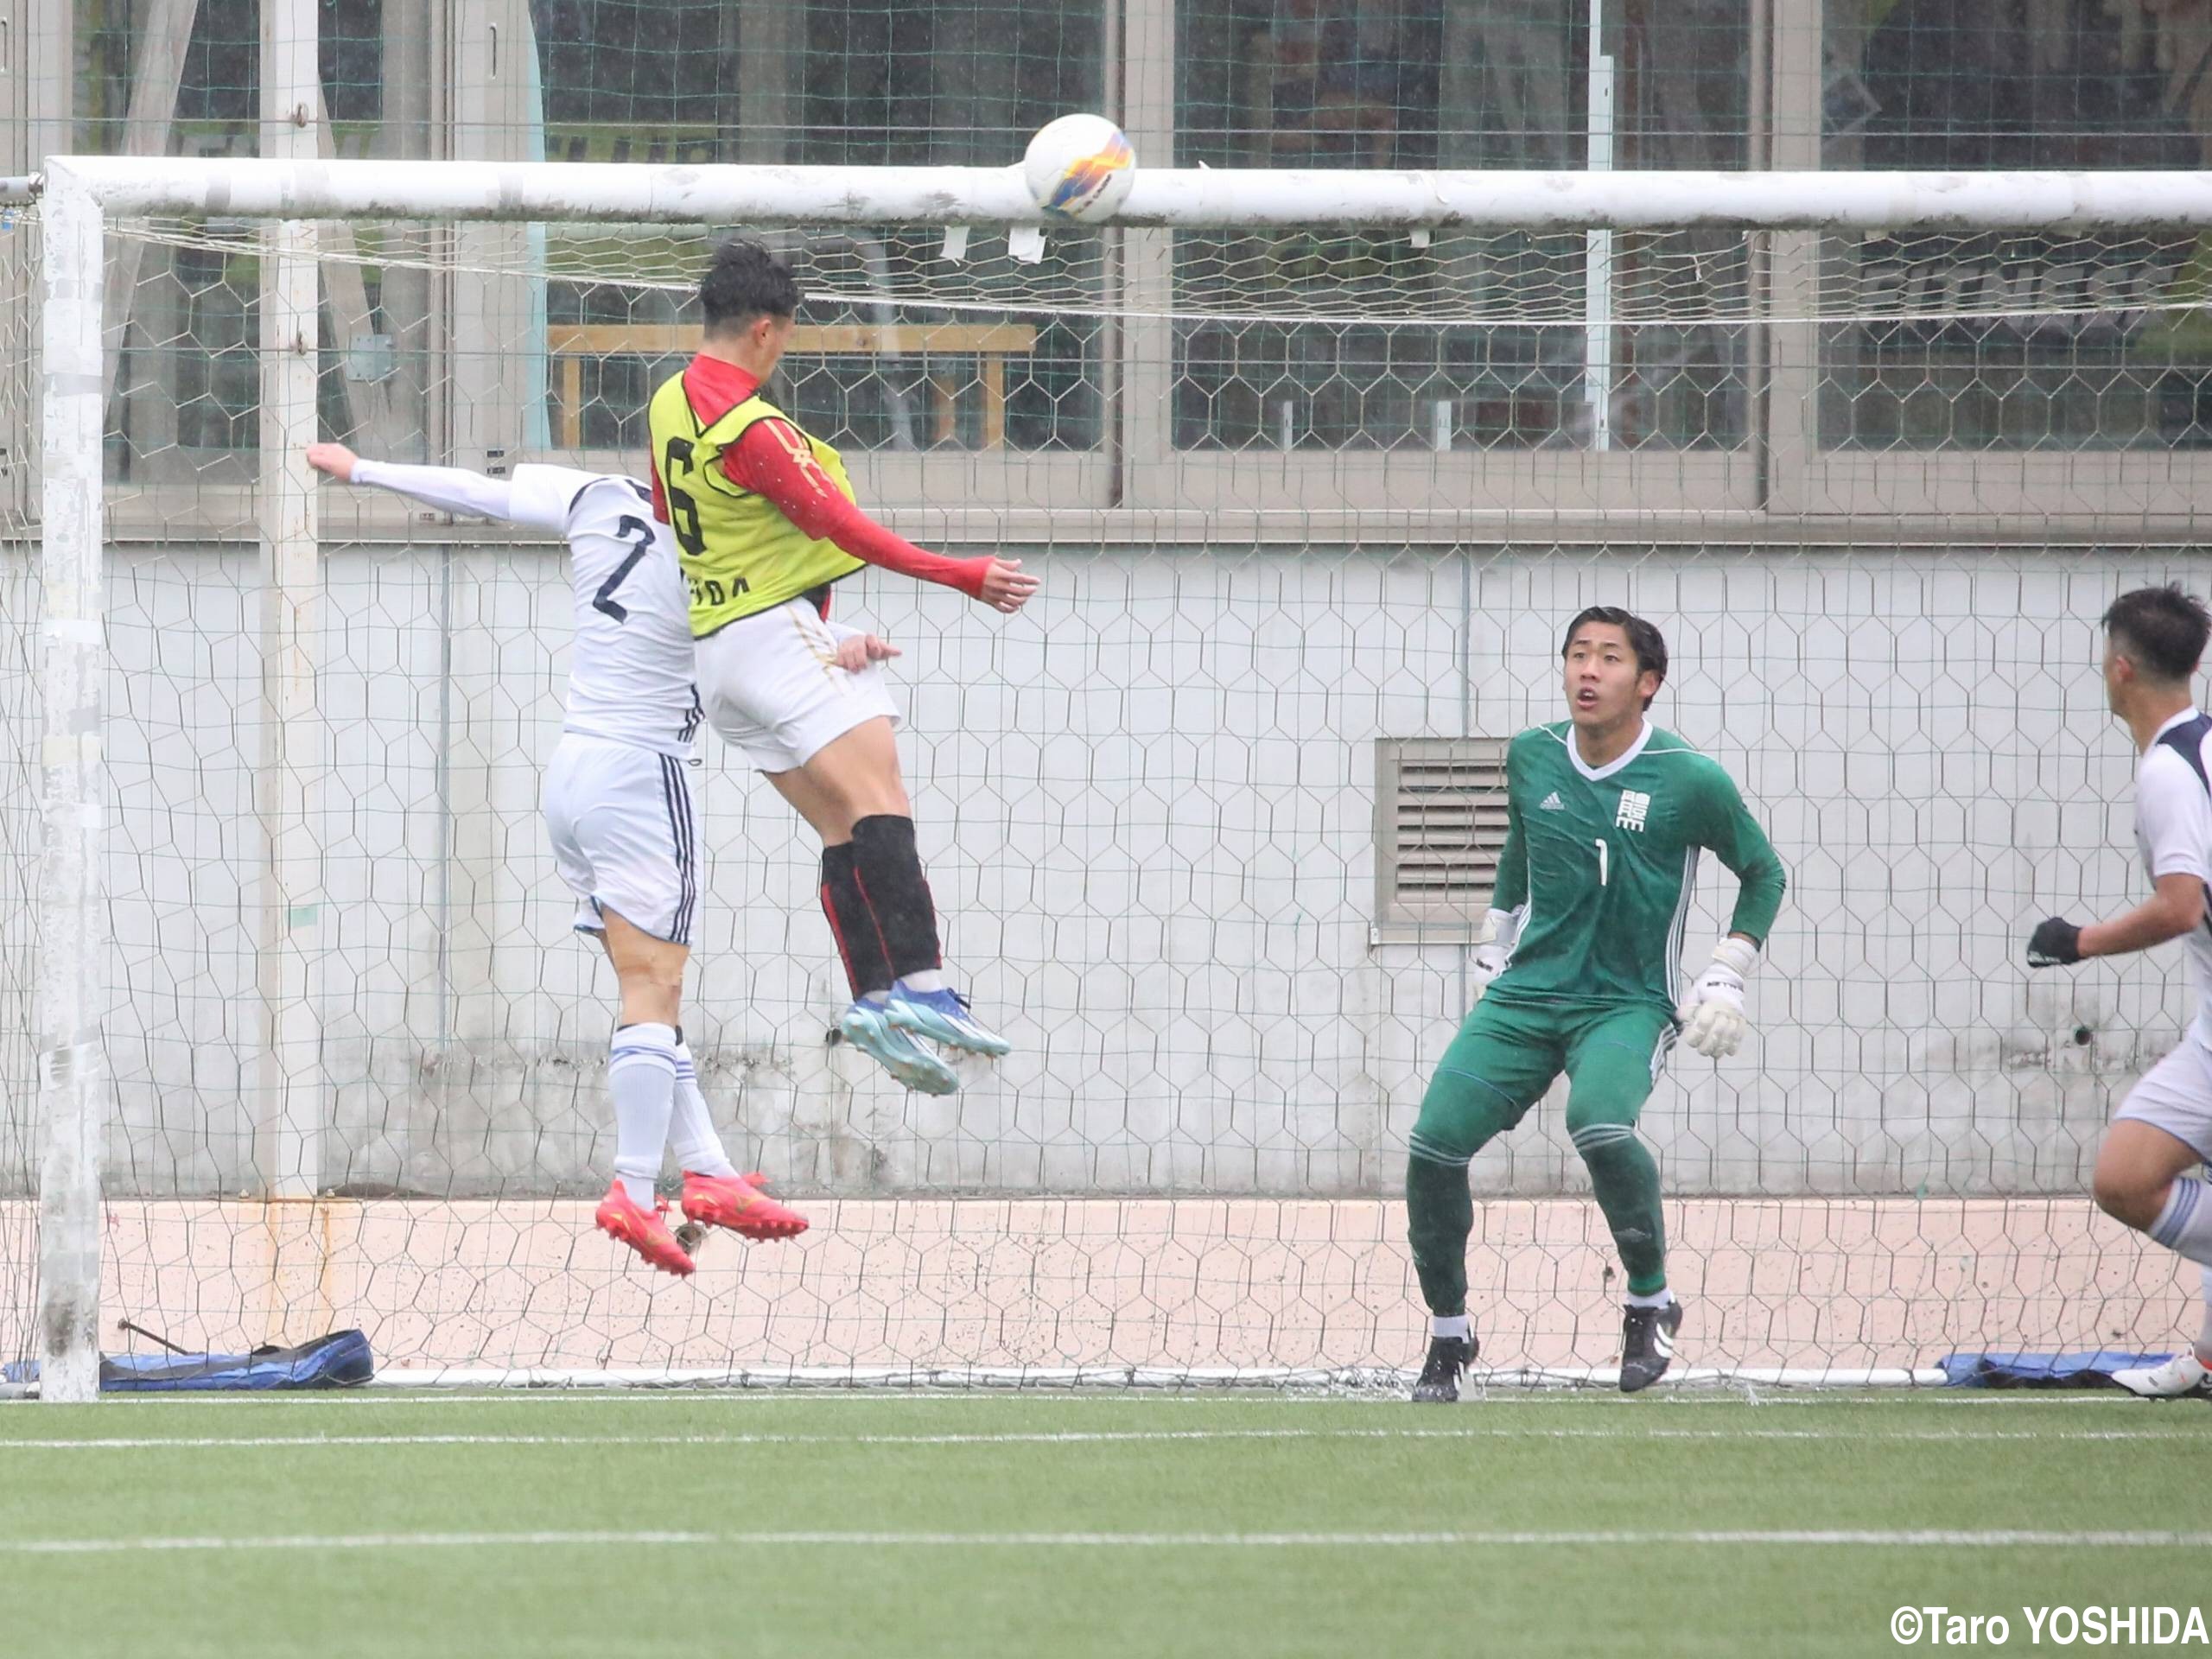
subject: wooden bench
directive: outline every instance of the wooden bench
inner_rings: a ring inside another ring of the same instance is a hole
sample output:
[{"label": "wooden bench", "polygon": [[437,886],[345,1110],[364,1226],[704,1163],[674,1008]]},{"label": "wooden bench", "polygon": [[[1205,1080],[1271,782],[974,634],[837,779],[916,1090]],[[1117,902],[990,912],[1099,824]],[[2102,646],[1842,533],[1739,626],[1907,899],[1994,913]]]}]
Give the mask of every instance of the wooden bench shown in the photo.
[{"label": "wooden bench", "polygon": [[[982,396],[982,448],[997,450],[1005,445],[1006,359],[1034,351],[1037,330],[1030,325],[1008,323],[932,323],[909,325],[829,324],[794,326],[786,351],[789,357],[972,357],[979,359]],[[585,324],[549,327],[548,352],[556,366],[558,444],[569,451],[582,449],[582,365],[585,358],[616,356],[656,357],[695,352],[700,337],[696,324]],[[931,373],[932,442],[950,442],[957,431],[957,399],[963,380],[950,374]]]}]

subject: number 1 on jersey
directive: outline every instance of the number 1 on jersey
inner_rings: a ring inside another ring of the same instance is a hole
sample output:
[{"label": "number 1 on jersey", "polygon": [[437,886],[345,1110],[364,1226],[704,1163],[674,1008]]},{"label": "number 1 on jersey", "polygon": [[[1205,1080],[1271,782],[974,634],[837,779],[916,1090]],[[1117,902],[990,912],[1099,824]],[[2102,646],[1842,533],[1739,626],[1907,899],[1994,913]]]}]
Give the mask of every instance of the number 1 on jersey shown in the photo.
[{"label": "number 1 on jersey", "polygon": [[1603,837],[1593,838],[1597,851],[1601,888],[1608,884],[1608,849],[1606,842]]}]

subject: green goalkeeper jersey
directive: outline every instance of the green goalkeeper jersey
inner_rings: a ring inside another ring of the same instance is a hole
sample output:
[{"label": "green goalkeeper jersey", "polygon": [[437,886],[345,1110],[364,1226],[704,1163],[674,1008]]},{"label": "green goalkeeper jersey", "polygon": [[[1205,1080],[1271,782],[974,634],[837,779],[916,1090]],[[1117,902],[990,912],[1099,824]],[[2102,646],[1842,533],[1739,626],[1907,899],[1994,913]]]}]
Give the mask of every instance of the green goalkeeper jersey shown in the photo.
[{"label": "green goalkeeper jersey", "polygon": [[1588,768],[1577,751],[1571,721],[1522,732],[1510,746],[1507,760],[1509,826],[1493,904],[1499,909],[1528,908],[1510,963],[1487,995],[1506,1004],[1590,1007],[1656,1002],[1671,1011],[1681,997],[1679,963],[1700,849],[1710,849],[1740,882],[1730,930],[1764,943],[1786,886],[1783,863],[1723,769],[1672,734],[1649,725],[1629,752],[1603,768]]}]

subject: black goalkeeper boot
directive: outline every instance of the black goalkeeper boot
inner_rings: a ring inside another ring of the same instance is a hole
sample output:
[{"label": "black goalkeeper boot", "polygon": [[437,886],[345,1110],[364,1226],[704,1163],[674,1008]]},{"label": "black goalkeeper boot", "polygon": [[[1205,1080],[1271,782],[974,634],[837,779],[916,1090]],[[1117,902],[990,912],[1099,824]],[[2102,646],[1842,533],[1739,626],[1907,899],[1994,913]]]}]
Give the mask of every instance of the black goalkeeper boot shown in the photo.
[{"label": "black goalkeeper boot", "polygon": [[1675,1338],[1683,1322],[1683,1306],[1677,1300],[1661,1308],[1629,1306],[1624,1312],[1623,1358],[1619,1380],[1621,1392],[1631,1394],[1645,1389],[1665,1375],[1674,1356]]},{"label": "black goalkeeper boot", "polygon": [[1410,1394],[1414,1402],[1449,1403],[1458,1401],[1459,1377],[1472,1366],[1479,1345],[1471,1329],[1468,1338],[1433,1337],[1421,1371]]}]

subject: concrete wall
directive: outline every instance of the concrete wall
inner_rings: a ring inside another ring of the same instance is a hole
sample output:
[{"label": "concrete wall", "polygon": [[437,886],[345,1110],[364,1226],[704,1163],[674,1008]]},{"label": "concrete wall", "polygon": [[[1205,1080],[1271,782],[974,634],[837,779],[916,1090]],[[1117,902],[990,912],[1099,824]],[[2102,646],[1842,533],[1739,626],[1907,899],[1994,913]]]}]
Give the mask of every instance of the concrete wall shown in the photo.
[{"label": "concrete wall", "polygon": [[[2212,559],[2167,553],[1213,547],[1025,550],[1046,592],[1017,620],[895,578],[849,583],[839,614],[889,632],[911,720],[902,747],[952,963],[1017,1053],[944,1102],[906,1096],[824,1037],[843,989],[813,892],[815,849],[779,800],[710,741],[700,779],[709,851],[695,994],[685,1022],[734,1150],[804,1192],[1389,1193],[1427,1073],[1464,1007],[1461,948],[1372,944],[1374,741],[1462,731],[1502,735],[1557,715],[1556,631],[1585,602],[1627,603],[1666,628],[1675,666],[1654,715],[1725,762],[1766,821],[1792,872],[1792,893],[1753,994],[1758,1039],[1723,1066],[1679,1055],[1643,1120],[1678,1194],[2076,1192],[2116,1090],[2177,1038],[2189,1007],[2179,953],[2032,978],[2018,964],[2024,927],[2048,910],[2111,911],[2137,892],[2125,802],[2133,755],[2101,703],[2094,621],[2121,586],[2165,575],[2212,587]],[[315,923],[329,1110],[321,1183],[358,1194],[584,1193],[604,1181],[612,1145],[601,1081],[612,977],[566,931],[570,911],[536,817],[537,770],[556,741],[569,600],[555,548],[331,548],[327,567],[322,696],[334,766],[318,803],[327,899]],[[254,1189],[251,549],[118,550],[111,569],[114,995],[108,1021],[120,1103],[111,1186],[118,1195],[233,1194]],[[1574,1192],[1581,1178],[1549,1109],[1476,1164],[1487,1192]],[[1690,940],[1701,956],[1731,887],[1709,867]]]}]

